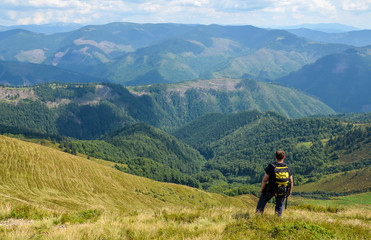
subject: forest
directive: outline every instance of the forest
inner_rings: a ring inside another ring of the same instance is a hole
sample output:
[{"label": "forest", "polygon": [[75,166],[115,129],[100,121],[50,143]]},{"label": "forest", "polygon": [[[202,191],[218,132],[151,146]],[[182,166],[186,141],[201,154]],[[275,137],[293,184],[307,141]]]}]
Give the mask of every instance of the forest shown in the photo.
[{"label": "forest", "polygon": [[[282,148],[286,153],[286,162],[293,168],[295,185],[300,185],[318,181],[325,175],[370,167],[371,159],[367,154],[371,146],[371,117],[370,113],[319,115],[296,118],[290,118],[273,111],[237,111],[226,93],[214,91],[219,107],[223,105],[224,111],[209,113],[210,105],[200,99],[200,91],[190,89],[185,92],[185,98],[181,98],[179,94],[172,95],[172,91],[165,93],[166,85],[152,85],[148,90],[151,94],[135,95],[123,86],[112,84],[76,84],[55,83],[37,85],[31,88],[30,97],[22,98],[23,88],[2,88],[7,95],[0,103],[0,133],[15,136],[26,139],[39,138],[50,140],[63,151],[76,155],[98,158],[112,162],[117,170],[153,179],[159,181],[176,183],[234,196],[247,193],[257,194],[265,167],[274,160],[274,152]],[[166,105],[167,99],[160,96],[173,98],[172,105]],[[257,83],[243,80],[240,84],[252,85]],[[144,89],[136,88],[137,93]],[[181,102],[186,100],[190,105]]]}]

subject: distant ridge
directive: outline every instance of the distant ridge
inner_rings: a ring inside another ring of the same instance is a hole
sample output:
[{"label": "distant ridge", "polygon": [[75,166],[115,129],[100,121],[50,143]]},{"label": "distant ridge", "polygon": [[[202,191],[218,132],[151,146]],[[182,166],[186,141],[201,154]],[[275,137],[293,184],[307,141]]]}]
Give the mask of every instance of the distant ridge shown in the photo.
[{"label": "distant ridge", "polygon": [[361,29],[352,26],[336,23],[320,23],[318,24],[304,24],[288,26],[278,27],[275,28],[284,29],[294,29],[305,28],[320,31],[330,33],[338,33],[352,31],[356,31]]},{"label": "distant ridge", "polygon": [[36,25],[38,24],[22,25],[2,26],[0,26],[0,31],[5,31],[15,29],[22,29],[34,32],[48,34],[52,34],[56,33],[73,31],[82,27],[83,25],[78,24],[74,23],[53,23],[49,24],[44,24]]},{"label": "distant ridge", "polygon": [[99,82],[103,82],[108,81],[103,79],[79,73],[74,72],[56,67],[48,65],[28,63],[24,62],[5,62],[0,60],[0,84],[14,86],[30,86],[42,83],[54,82],[67,83],[80,83]]},{"label": "distant ridge", "polygon": [[358,30],[346,32],[338,33],[329,33],[316,30],[313,30],[305,28],[300,28],[298,29],[288,29],[287,31],[299,36],[304,37],[310,40],[318,42],[331,43],[345,44],[360,47],[371,45],[371,30]]}]

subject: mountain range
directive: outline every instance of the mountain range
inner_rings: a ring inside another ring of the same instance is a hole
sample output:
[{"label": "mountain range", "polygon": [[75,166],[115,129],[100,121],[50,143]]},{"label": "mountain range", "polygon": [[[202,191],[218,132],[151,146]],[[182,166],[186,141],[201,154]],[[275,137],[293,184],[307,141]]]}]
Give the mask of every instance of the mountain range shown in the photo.
[{"label": "mountain range", "polygon": [[41,133],[56,134],[82,139],[93,139],[111,131],[119,129],[123,126],[137,122],[143,122],[169,131],[185,124],[207,113],[217,112],[222,113],[228,113],[252,110],[266,111],[271,110],[277,111],[285,116],[294,118],[312,115],[335,114],[333,110],[319,101],[300,92],[276,85],[252,80],[221,79],[217,80],[201,80],[168,85],[160,84],[150,86],[134,87],[129,90],[121,85],[106,83],[73,84],[69,83],[53,83],[20,88],[0,87],[0,109],[2,113],[0,117],[0,124],[8,126],[37,130]]},{"label": "mountain range", "polygon": [[[130,86],[144,85],[158,83],[170,83],[201,79],[205,80],[222,79],[249,79],[274,82],[299,89],[318,98],[337,111],[353,112],[368,111],[369,100],[366,95],[362,100],[354,99],[355,95],[365,96],[358,84],[368,84],[367,78],[369,69],[370,59],[366,57],[359,61],[355,57],[349,59],[334,57],[329,60],[330,56],[346,56],[353,51],[368,55],[368,47],[360,48],[354,47],[369,44],[369,30],[354,31],[339,33],[320,33],[305,29],[287,30],[264,29],[251,26],[191,25],[179,24],[157,24],[112,23],[104,25],[85,26],[73,31],[50,34],[38,33],[17,29],[0,32],[0,83],[7,85],[32,85],[44,82],[112,82]],[[343,83],[336,86],[339,93],[352,89],[352,93],[342,100],[326,88],[331,85],[330,80],[340,78]],[[332,66],[329,61],[338,66],[343,64],[355,66],[350,70],[340,72],[331,70]],[[309,90],[298,85],[312,86],[316,89]],[[287,116],[302,116],[288,113],[277,110]],[[350,75],[358,77],[356,82],[350,79]],[[318,70],[306,70],[316,65]],[[356,59],[351,63],[344,63],[351,59]],[[298,80],[285,80],[293,77]],[[342,101],[350,102],[344,105]],[[323,65],[318,69],[318,64]],[[322,78],[317,76],[327,76]]]},{"label": "mountain range", "polygon": [[120,83],[130,82],[130,84],[159,82],[163,81],[176,82],[201,78],[230,77],[238,78],[249,76],[261,79],[274,79],[285,75],[328,54],[340,52],[350,47],[345,45],[313,43],[282,30],[270,30],[247,26],[193,25],[169,24],[152,24],[113,23],[99,26],[86,26],[71,32],[51,34],[34,33],[24,30],[12,30],[0,32],[0,59],[6,61],[17,61],[51,65],[70,70],[92,74]]}]

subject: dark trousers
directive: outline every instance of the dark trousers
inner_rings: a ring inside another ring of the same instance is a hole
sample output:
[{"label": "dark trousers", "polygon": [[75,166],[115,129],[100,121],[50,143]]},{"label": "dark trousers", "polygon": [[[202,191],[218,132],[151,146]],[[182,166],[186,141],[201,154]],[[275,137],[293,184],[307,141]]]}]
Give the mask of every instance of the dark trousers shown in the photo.
[{"label": "dark trousers", "polygon": [[[256,212],[257,213],[263,214],[265,206],[270,199],[275,196],[275,195],[276,194],[265,191],[264,190],[261,194],[257,205]],[[276,202],[275,209],[275,213],[279,216],[281,217],[282,215],[285,197],[283,196],[279,196],[275,197]]]}]

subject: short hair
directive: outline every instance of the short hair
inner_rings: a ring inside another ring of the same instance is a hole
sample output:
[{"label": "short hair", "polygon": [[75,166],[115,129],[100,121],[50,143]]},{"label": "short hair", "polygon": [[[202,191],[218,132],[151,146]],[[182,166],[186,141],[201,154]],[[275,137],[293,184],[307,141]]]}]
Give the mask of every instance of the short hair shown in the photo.
[{"label": "short hair", "polygon": [[285,152],[281,150],[280,150],[276,151],[276,152],[275,156],[278,161],[282,161],[280,160],[284,159],[285,155]]}]

